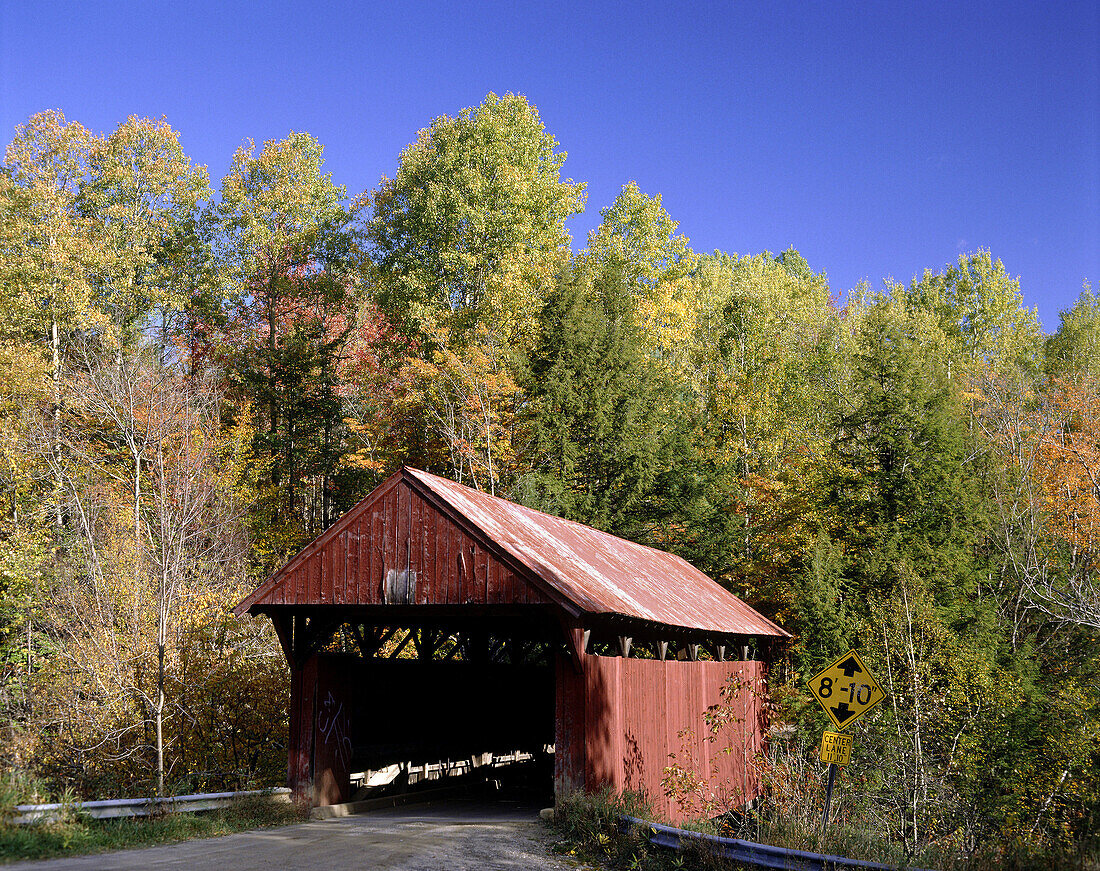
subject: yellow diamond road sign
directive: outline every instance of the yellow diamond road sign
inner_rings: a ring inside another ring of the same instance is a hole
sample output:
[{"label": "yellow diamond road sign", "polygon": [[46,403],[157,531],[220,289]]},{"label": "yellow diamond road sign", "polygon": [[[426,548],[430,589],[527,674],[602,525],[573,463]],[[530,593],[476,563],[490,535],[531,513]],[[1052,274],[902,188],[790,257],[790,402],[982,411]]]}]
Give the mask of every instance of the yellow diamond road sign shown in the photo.
[{"label": "yellow diamond road sign", "polygon": [[884,697],[884,691],[855,652],[849,651],[822,671],[808,680],[809,689],[825,709],[827,714],[838,729],[844,729],[881,702]]}]

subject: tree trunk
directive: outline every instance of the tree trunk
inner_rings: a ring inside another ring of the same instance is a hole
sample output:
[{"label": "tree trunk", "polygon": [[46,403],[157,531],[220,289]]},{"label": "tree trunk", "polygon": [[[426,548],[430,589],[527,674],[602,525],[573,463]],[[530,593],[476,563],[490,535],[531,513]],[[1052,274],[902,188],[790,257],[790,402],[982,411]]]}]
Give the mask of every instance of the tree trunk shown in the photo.
[{"label": "tree trunk", "polygon": [[61,416],[60,363],[60,347],[59,324],[55,316],[51,323],[52,374],[53,388],[53,445],[55,465],[58,470],[56,474],[55,485],[55,497],[56,531],[59,537],[63,523],[63,516],[60,498],[62,484],[60,468]]},{"label": "tree trunk", "polygon": [[134,555],[136,572],[140,572],[141,554],[142,550],[141,535],[140,503],[141,461],[140,451],[134,450],[133,454],[134,458],[134,540],[135,548]]},{"label": "tree trunk", "polygon": [[323,386],[322,406],[324,410],[322,493],[322,508],[321,529],[327,529],[331,521],[332,508],[331,501],[331,484],[334,468],[332,453],[332,436],[333,416],[331,406],[331,386],[326,357],[322,372]]},{"label": "tree trunk", "polygon": [[[273,460],[277,455],[278,421],[277,384],[275,370],[276,348],[275,294],[276,290],[276,279],[273,269],[268,280],[267,318],[269,331],[267,343],[268,347],[269,432],[271,445],[271,453]],[[281,477],[278,462],[272,462],[272,483],[278,487]]]},{"label": "tree trunk", "polygon": [[[295,423],[296,419],[289,406],[286,412],[287,424],[287,448],[286,452],[288,508],[291,516],[295,516],[297,495],[296,490],[295,453]],[[303,516],[303,525],[312,532],[317,532],[310,528],[309,519]],[[308,511],[303,511],[304,516]]]},{"label": "tree trunk", "polygon": [[165,702],[165,642],[161,639],[158,643],[158,665],[156,719],[157,773],[157,793],[158,797],[164,796],[164,753],[163,730],[163,713]]}]

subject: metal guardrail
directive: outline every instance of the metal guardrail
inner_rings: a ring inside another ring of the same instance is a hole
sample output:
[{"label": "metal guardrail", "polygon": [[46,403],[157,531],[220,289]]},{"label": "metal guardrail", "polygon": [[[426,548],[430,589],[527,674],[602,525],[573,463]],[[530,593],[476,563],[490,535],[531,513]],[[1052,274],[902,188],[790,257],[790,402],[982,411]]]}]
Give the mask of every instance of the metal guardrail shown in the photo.
[{"label": "metal guardrail", "polygon": [[[647,832],[649,841],[655,845],[678,850],[691,843],[700,844],[708,853],[753,867],[786,871],[841,871],[845,869],[874,869],[878,871],[898,871],[896,866],[868,861],[783,848],[732,838],[713,836],[654,823],[628,816],[622,816],[619,823],[624,831],[635,827]],[[908,868],[908,871],[927,871],[927,869]]]},{"label": "metal guardrail", "polygon": [[97,819],[150,816],[155,814],[193,812],[222,808],[244,798],[264,797],[273,802],[285,803],[290,801],[290,789],[284,788],[186,795],[160,798],[145,798],[89,801],[70,803],[55,803],[32,805],[18,805],[10,822],[17,824],[24,824],[56,821],[68,813],[75,813]]}]

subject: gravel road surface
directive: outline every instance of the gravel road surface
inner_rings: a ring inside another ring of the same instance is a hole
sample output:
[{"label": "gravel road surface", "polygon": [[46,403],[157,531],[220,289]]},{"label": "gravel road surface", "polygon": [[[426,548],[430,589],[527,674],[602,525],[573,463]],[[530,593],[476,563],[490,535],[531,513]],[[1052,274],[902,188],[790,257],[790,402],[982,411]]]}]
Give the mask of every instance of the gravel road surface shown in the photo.
[{"label": "gravel road surface", "polygon": [[537,807],[467,802],[449,802],[430,806],[409,806],[342,818],[141,849],[71,858],[19,863],[0,867],[8,871],[163,871],[295,871],[309,869],[363,869],[367,871],[514,871],[577,871],[578,865],[550,853],[551,835],[539,820]]}]

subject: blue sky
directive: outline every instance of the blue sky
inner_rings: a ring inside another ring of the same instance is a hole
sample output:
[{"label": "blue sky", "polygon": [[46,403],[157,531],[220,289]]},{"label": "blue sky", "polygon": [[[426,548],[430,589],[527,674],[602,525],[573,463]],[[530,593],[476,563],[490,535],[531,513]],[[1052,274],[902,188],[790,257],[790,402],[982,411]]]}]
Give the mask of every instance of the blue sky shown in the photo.
[{"label": "blue sky", "polygon": [[216,184],[242,140],[280,138],[291,130],[308,131],[326,146],[327,168],[351,193],[373,188],[381,175],[394,173],[400,151],[433,117],[479,103],[488,91],[525,93],[568,155],[564,173],[589,185],[588,210],[570,225],[579,243],[626,180],[658,194],[696,250],[747,253],[795,247],[841,291],[890,276],[903,281],[981,247],[1003,260],[1050,331],[1086,280],[1100,281],[1100,3],[1032,3],[564,3],[86,2],[0,0],[0,139],[10,142],[14,126],[41,109],[56,108],[100,133],[131,114],[168,117],[192,159],[209,167]]}]

